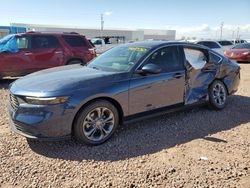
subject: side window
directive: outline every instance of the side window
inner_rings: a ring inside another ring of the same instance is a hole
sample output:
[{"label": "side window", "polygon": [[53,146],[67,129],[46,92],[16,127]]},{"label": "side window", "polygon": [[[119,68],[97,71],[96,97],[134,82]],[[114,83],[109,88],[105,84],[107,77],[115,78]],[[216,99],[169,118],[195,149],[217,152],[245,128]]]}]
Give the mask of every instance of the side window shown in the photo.
[{"label": "side window", "polygon": [[57,38],[53,36],[32,36],[32,48],[40,49],[41,48],[56,48],[60,47],[60,46],[59,42]]},{"label": "side window", "polygon": [[206,60],[207,59],[205,54],[201,51],[196,49],[188,48],[184,48],[184,51],[187,62],[195,69],[199,69],[203,68],[206,63],[207,63]]},{"label": "side window", "polygon": [[172,46],[170,47],[166,47],[156,51],[146,60],[146,64],[155,64],[161,67],[163,73],[164,72],[170,72],[174,71],[183,70],[184,69],[184,65],[182,61],[181,60],[179,53],[179,48],[176,46]]},{"label": "side window", "polygon": [[18,49],[28,49],[30,45],[29,46],[30,41],[29,43],[29,37],[17,37],[17,45]]},{"label": "side window", "polygon": [[221,63],[219,62],[223,59],[221,57],[211,52],[209,52],[209,61],[213,63],[217,63],[215,64]]},{"label": "side window", "polygon": [[82,47],[87,46],[86,42],[82,37],[78,36],[69,36],[65,35],[61,37],[72,47]]}]

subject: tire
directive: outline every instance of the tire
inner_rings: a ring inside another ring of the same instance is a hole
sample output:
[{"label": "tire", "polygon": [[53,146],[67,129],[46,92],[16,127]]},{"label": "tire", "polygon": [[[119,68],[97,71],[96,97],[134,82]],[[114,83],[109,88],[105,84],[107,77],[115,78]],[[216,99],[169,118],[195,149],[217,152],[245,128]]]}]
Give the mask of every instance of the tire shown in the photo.
[{"label": "tire", "polygon": [[[76,120],[73,126],[74,126],[74,132],[73,132],[75,137],[79,142],[91,145],[98,145],[103,143],[109,139],[113,134],[117,128],[119,123],[119,115],[117,110],[115,106],[109,102],[105,100],[98,100],[92,103],[91,103],[82,109],[78,114],[76,118]],[[106,124],[105,122],[106,119]]]},{"label": "tire", "polygon": [[65,65],[69,65],[80,64],[85,64],[80,60],[71,60]]},{"label": "tire", "polygon": [[226,87],[225,87],[224,83],[218,80],[215,80],[211,85],[209,88],[208,95],[209,93],[209,104],[210,108],[217,110],[221,110],[221,109],[225,108],[227,101],[228,96]]}]

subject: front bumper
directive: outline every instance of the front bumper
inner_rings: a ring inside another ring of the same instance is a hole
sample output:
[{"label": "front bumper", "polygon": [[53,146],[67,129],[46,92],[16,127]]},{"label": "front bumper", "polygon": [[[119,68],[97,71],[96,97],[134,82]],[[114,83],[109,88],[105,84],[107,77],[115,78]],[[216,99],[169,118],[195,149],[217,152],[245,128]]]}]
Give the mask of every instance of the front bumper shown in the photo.
[{"label": "front bumper", "polygon": [[16,108],[14,109],[12,105],[9,105],[10,125],[11,129],[16,133],[28,138],[34,139],[45,140],[59,140],[66,139],[71,137],[72,123],[74,118],[70,110],[67,109],[67,104],[53,105],[44,106],[21,104]]}]

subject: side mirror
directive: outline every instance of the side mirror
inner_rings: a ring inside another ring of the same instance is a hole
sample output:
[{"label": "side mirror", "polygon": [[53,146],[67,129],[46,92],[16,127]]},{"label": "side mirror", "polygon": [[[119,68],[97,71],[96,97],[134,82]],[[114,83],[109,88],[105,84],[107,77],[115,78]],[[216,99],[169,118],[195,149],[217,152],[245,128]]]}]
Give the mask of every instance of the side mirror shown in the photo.
[{"label": "side mirror", "polygon": [[143,66],[140,72],[143,74],[159,74],[161,71],[161,67],[155,64],[147,64]]}]

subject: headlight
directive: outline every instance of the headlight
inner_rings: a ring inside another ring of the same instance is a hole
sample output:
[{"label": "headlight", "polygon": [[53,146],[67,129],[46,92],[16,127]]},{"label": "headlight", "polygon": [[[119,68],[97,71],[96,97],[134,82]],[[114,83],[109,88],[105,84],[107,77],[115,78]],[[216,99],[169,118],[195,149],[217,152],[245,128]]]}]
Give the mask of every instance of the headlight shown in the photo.
[{"label": "headlight", "polygon": [[25,97],[25,101],[29,104],[42,105],[49,105],[60,104],[65,103],[68,99],[70,97],[50,97],[46,98],[38,97]]}]

